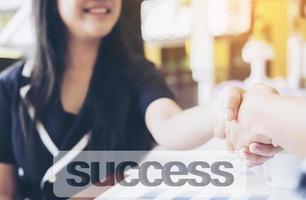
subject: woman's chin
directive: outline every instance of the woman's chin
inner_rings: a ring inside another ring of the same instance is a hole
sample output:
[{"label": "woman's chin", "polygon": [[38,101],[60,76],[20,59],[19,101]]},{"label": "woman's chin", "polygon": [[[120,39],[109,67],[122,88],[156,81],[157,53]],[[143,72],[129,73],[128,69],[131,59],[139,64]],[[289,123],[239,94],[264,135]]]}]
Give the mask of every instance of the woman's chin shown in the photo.
[{"label": "woman's chin", "polygon": [[102,38],[108,35],[112,31],[112,27],[94,27],[87,29],[87,31],[86,32],[89,37],[96,38]]},{"label": "woman's chin", "polygon": [[107,33],[101,33],[93,32],[95,33],[90,32],[92,33],[87,33],[85,37],[82,38],[88,41],[100,40],[107,36],[109,33],[105,32]]}]

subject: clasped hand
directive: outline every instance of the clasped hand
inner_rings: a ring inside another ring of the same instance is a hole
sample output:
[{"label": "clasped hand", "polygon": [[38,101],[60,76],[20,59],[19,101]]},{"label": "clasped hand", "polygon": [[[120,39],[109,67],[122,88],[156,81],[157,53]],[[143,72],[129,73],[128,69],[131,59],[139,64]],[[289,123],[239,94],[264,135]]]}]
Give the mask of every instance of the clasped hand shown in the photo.
[{"label": "clasped hand", "polygon": [[260,107],[265,105],[265,101],[269,100],[270,97],[274,95],[278,95],[278,91],[273,88],[262,84],[257,84],[247,91],[241,88],[232,88],[226,89],[222,92],[220,100],[221,106],[218,119],[220,119],[215,127],[214,133],[217,137],[225,139],[227,148],[230,152],[237,152],[242,160],[244,160],[247,165],[251,167],[263,164],[266,161],[270,159],[281,150],[270,138],[266,136],[264,128],[260,122],[265,118],[265,114]]}]

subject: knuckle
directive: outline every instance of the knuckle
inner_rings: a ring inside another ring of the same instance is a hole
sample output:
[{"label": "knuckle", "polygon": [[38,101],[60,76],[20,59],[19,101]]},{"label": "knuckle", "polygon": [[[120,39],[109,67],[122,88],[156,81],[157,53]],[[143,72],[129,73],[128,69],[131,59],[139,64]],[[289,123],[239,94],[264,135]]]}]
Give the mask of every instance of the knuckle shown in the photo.
[{"label": "knuckle", "polygon": [[257,83],[251,88],[258,90],[260,90],[270,92],[275,94],[279,94],[278,90],[275,88],[263,83]]},{"label": "knuckle", "polygon": [[236,86],[227,86],[229,87],[225,87],[223,91],[223,94],[226,96],[237,96],[235,95],[239,94],[240,88]]}]

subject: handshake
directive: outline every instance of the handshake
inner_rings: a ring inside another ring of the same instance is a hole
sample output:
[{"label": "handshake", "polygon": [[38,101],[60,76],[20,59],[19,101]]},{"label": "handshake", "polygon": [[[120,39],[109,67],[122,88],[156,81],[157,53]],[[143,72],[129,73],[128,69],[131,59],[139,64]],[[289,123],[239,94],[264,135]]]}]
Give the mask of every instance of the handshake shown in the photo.
[{"label": "handshake", "polygon": [[218,104],[218,115],[217,119],[219,119],[214,127],[214,132],[215,136],[220,138],[225,139],[227,148],[230,151],[239,153],[240,158],[245,161],[247,165],[251,167],[262,164],[267,160],[271,159],[277,153],[282,150],[275,141],[270,137],[267,123],[272,120],[267,118],[265,106],[273,97],[278,96],[278,92],[274,88],[261,84],[257,84],[247,91],[241,88],[234,88],[226,89],[221,93]]}]

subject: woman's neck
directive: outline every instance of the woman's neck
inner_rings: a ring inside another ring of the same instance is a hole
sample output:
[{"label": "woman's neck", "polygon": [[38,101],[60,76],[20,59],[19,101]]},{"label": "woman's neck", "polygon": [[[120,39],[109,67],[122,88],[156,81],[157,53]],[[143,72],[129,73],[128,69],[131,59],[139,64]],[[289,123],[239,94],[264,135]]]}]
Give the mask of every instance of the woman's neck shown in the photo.
[{"label": "woman's neck", "polygon": [[93,72],[93,70],[96,60],[100,44],[100,41],[83,41],[70,39],[68,47],[69,55],[67,64],[63,78],[61,88],[61,102],[64,110],[67,112],[76,114],[79,113],[84,102],[89,89],[90,82]]},{"label": "woman's neck", "polygon": [[68,70],[92,70],[95,64],[101,40],[81,40],[71,37],[70,38],[68,48],[69,53],[68,54],[68,60],[66,68]]}]

